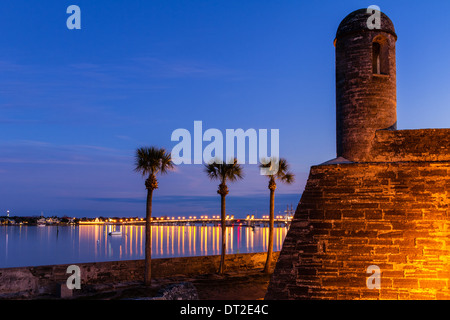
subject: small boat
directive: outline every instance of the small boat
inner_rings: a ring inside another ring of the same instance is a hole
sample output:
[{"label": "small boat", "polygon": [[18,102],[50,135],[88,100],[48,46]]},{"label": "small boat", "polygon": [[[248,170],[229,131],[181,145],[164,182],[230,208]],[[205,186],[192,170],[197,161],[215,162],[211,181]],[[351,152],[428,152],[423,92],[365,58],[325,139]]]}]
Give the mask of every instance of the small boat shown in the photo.
[{"label": "small boat", "polygon": [[112,229],[112,225],[110,224],[108,224],[108,235],[113,236],[120,236],[122,235],[122,231],[120,229],[118,230],[113,231]]},{"label": "small boat", "polygon": [[36,225],[39,227],[44,227],[47,225],[45,224],[40,223]]}]

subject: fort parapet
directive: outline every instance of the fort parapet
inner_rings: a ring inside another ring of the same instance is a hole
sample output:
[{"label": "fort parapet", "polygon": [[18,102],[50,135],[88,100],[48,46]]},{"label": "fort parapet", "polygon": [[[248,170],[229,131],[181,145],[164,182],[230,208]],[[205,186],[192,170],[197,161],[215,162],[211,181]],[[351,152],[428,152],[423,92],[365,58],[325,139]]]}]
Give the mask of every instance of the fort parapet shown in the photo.
[{"label": "fort parapet", "polygon": [[[0,300],[7,299],[36,299],[60,297],[61,290],[68,291],[66,284],[67,280],[71,274],[66,272],[70,264],[54,265],[7,268],[0,268]],[[103,288],[109,290],[122,287],[128,284],[136,286],[136,283],[143,283],[144,277],[144,260],[124,260],[120,261],[95,262],[91,263],[75,263],[80,269],[81,289],[73,289],[73,297],[79,297],[88,296],[94,292],[96,287]],[[217,272],[220,261],[220,255],[200,256],[152,259],[152,278],[156,279],[167,278],[177,278],[186,279],[200,275],[213,274]],[[226,272],[235,273],[263,269],[267,255],[267,253],[248,253],[244,254],[234,254],[226,255]],[[279,252],[274,252],[273,264],[278,257]]]},{"label": "fort parapet", "polygon": [[381,130],[376,132],[374,140],[372,144],[370,158],[374,162],[393,162],[416,161],[450,161],[450,129],[419,129],[417,130]]}]

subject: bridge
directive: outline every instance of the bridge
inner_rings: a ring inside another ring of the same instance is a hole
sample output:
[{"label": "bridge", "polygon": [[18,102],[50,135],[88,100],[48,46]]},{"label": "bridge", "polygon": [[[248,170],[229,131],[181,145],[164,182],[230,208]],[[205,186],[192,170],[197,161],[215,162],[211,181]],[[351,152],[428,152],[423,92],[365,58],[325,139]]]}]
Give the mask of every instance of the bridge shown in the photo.
[{"label": "bridge", "polygon": [[[221,224],[221,219],[220,215],[214,216],[201,215],[203,216],[192,216],[184,217],[186,216],[172,217],[160,217],[152,218],[152,224],[157,225],[201,225],[205,226],[208,225],[212,225],[217,226]],[[227,215],[225,220],[227,226],[238,226],[236,225],[252,227],[263,226],[269,226],[269,216],[263,216],[260,218],[255,218],[254,215],[249,215],[245,218],[235,218],[234,215]],[[274,215],[274,226],[289,226],[292,219],[292,215]]]},{"label": "bridge", "polygon": [[[210,216],[206,215],[195,216],[192,215],[188,216],[176,216],[152,217],[152,224],[155,225],[203,225],[201,226],[212,225],[217,226],[221,224],[221,219],[220,215],[214,215]],[[265,227],[269,226],[269,215],[264,215],[259,218],[249,214],[244,218],[235,218],[234,215],[226,215],[226,226],[236,226],[261,227],[259,226]],[[115,224],[119,225],[132,224],[145,224],[145,218],[108,218],[104,220],[97,218],[96,219],[79,221],[78,223],[83,225],[90,224]],[[274,226],[280,227],[281,226],[290,226],[294,213],[291,204],[291,208],[287,207],[283,214],[274,215]]]},{"label": "bridge", "polygon": [[[221,223],[221,219],[220,215],[215,215],[211,216],[205,215],[200,216],[152,217],[152,225],[183,225],[187,226],[200,225],[204,226],[209,225],[219,226]],[[226,226],[262,227],[266,227],[269,226],[269,216],[265,215],[260,218],[256,218],[254,215],[249,215],[245,218],[235,218],[234,215],[226,215]],[[110,218],[103,220],[97,218],[92,220],[79,221],[79,224],[85,225],[100,224],[126,225],[139,224],[145,224],[145,218],[128,218],[112,219]],[[289,226],[293,216],[288,214],[284,215],[274,215],[274,226],[280,227],[283,226]]]}]

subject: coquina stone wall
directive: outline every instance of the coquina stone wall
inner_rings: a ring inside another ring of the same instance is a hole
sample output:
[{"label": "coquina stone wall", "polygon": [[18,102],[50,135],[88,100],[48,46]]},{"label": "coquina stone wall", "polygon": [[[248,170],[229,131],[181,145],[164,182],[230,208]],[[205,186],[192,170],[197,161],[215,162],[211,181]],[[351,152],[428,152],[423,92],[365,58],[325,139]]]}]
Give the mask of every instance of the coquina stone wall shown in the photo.
[{"label": "coquina stone wall", "polygon": [[[395,163],[358,163],[316,166],[312,167],[308,181],[286,238],[266,295],[266,299],[450,299],[450,271],[450,162],[399,162]],[[369,289],[366,282],[369,277],[367,270],[370,265],[379,266],[381,273],[381,289]]]},{"label": "coquina stone wall", "polygon": [[375,137],[372,143],[371,150],[370,161],[375,162],[433,161],[450,161],[450,129],[417,129],[415,130],[380,130],[375,133]]},{"label": "coquina stone wall", "polygon": [[[71,274],[66,273],[68,265],[57,265],[0,269],[0,298],[19,297],[31,298],[35,296],[58,296],[62,285],[64,285]],[[144,260],[128,260],[122,261],[87,263],[75,263],[80,267],[81,283],[82,289],[94,285],[109,285],[130,282],[143,281],[144,267]],[[191,276],[201,274],[211,274],[217,272],[220,261],[220,256],[202,256],[156,259],[152,259],[152,278],[161,278],[177,276]],[[263,268],[267,257],[267,253],[250,253],[246,254],[234,254],[226,255],[226,272],[235,272]],[[272,266],[276,262],[279,253],[274,252]]]}]

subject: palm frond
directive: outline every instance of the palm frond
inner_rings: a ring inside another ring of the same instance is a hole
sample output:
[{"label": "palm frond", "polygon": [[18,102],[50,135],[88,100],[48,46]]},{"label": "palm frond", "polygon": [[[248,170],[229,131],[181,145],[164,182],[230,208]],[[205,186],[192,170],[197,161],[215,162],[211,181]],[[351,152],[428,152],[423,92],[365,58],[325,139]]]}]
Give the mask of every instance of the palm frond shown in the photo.
[{"label": "palm frond", "polygon": [[158,148],[153,146],[151,147],[142,147],[137,149],[135,155],[135,171],[140,172],[144,175],[155,175],[159,172],[163,174],[174,168],[170,153],[167,153],[164,148]]},{"label": "palm frond", "polygon": [[238,180],[243,179],[244,175],[242,166],[238,163],[237,159],[233,159],[233,163],[225,164],[224,167],[224,174],[228,180],[233,182]]},{"label": "palm frond", "polygon": [[211,163],[206,164],[204,170],[208,177],[212,180],[216,180],[220,178],[218,163],[213,162]]},{"label": "palm frond", "polygon": [[171,157],[171,154],[165,151],[167,150],[163,149],[160,149],[161,152],[160,169],[161,174],[165,174],[174,169],[174,164]]},{"label": "palm frond", "polygon": [[223,163],[217,159],[213,159],[207,164],[205,164],[205,172],[211,180],[219,180],[222,182],[231,181],[231,182],[243,179],[244,176],[242,166],[237,163],[237,159],[233,159],[233,161],[228,161],[232,163]]},{"label": "palm frond", "polygon": [[294,174],[289,171],[290,166],[285,158],[281,158],[272,157],[268,159],[261,159],[260,168],[272,169],[278,161],[278,171],[273,173],[272,175],[267,175],[271,179],[277,179],[285,183],[290,184],[294,182]]},{"label": "palm frond", "polygon": [[287,184],[291,184],[295,182],[295,178],[294,174],[293,174],[289,172],[287,172],[281,179],[280,177],[280,181],[282,181],[282,182]]}]

